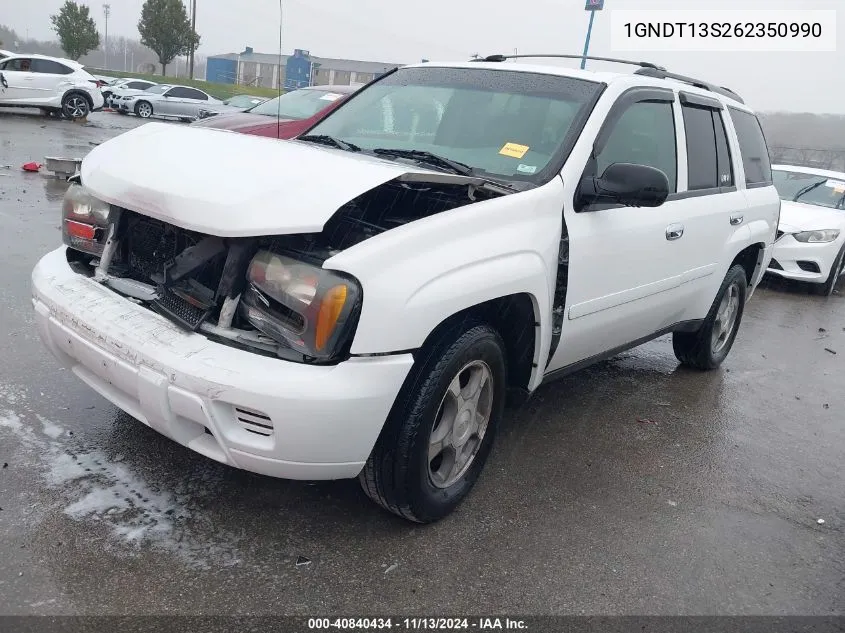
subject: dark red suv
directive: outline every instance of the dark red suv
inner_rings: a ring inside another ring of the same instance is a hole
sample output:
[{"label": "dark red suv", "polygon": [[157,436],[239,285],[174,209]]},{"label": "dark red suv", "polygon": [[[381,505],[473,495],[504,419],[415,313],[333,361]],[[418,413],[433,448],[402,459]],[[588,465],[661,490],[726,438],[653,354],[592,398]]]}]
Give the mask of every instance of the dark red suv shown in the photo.
[{"label": "dark red suv", "polygon": [[333,85],[335,86],[316,86],[297,89],[262,103],[246,111],[229,114],[220,114],[194,122],[195,126],[230,130],[240,133],[284,139],[294,138],[323,118],[359,88],[351,86]]}]

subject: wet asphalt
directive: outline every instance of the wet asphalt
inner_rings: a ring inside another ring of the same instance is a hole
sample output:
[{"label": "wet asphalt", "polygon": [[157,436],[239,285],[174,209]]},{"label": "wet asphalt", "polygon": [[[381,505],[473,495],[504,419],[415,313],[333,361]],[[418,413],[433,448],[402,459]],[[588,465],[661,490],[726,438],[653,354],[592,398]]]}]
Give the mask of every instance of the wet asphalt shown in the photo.
[{"label": "wet asphalt", "polygon": [[43,173],[22,173],[21,164],[50,155],[82,157],[96,144],[141,123],[133,118],[98,112],[85,125],[0,110],[0,570],[0,614],[428,614],[838,614],[845,612],[845,287],[830,299],[815,297],[798,285],[770,282],[750,302],[734,349],[720,372],[700,373],[678,368],[668,336],[541,389],[523,409],[510,410],[488,465],[473,493],[454,515],[430,527],[413,526],[372,506],[353,481],[312,484],[275,480],[227,468],[177,445],[119,411],[54,361],[36,337],[28,279],[37,258],[60,243],[59,208],[66,184]]}]

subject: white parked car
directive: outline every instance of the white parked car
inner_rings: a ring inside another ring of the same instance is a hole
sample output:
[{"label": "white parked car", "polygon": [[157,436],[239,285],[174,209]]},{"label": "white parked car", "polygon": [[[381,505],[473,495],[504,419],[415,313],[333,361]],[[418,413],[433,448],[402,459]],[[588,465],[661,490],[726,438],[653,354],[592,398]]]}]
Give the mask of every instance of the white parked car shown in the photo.
[{"label": "white parked car", "polygon": [[811,283],[815,292],[828,297],[833,293],[845,264],[845,173],[798,166],[777,165],[773,168],[774,182],[782,200],[782,208],[776,242],[768,272],[784,278]]},{"label": "white parked car", "polygon": [[39,55],[12,55],[0,61],[0,107],[36,107],[48,112],[62,113],[66,118],[83,118],[91,112],[102,109],[104,102],[97,80],[78,63],[70,60]]},{"label": "white parked car", "polygon": [[482,62],[410,65],[388,73],[357,93],[294,142],[208,129],[147,124],[95,147],[82,164],[80,182],[69,190],[63,206],[64,246],[46,255],[32,272],[33,300],[40,335],[53,354],[96,391],[152,428],[212,460],[265,475],[310,480],[358,477],[366,493],[384,508],[414,522],[434,522],[454,509],[480,476],[502,417],[506,393],[518,401],[551,380],[671,331],[679,362],[698,369],[718,368],[735,342],[745,305],[771,259],[780,203],[771,175],[763,132],[753,112],[733,93],[644,64],[635,74],[591,72],[537,64],[501,63],[499,55]]},{"label": "white parked car", "polygon": [[115,103],[124,97],[129,95],[141,93],[158,84],[147,80],[125,78],[117,80],[102,90],[107,107],[111,108],[115,108]]},{"label": "white parked car", "polygon": [[7,50],[0,49],[0,59],[4,59],[13,55],[15,55],[15,53]]},{"label": "white parked car", "polygon": [[202,91],[191,87],[174,85],[157,85],[143,92],[129,95],[122,98],[119,102],[115,102],[115,106],[125,113],[133,113],[141,118],[157,117],[178,119],[187,122],[197,120],[201,108],[222,106],[222,102]]}]

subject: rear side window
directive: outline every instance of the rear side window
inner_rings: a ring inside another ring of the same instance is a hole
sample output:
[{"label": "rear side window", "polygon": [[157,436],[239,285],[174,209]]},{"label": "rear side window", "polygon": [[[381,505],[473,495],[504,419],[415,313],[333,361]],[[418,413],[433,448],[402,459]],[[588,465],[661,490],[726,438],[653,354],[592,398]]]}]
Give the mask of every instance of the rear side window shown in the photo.
[{"label": "rear side window", "polygon": [[686,135],[688,170],[688,187],[690,191],[734,186],[734,182],[729,145],[727,139],[721,112],[711,108],[693,105],[683,105],[682,110]]},{"label": "rear side window", "polygon": [[728,108],[737,133],[745,174],[746,186],[764,186],[772,183],[771,163],[767,145],[759,121],[755,115],[733,108]]},{"label": "rear side window", "polygon": [[608,166],[615,163],[629,163],[650,166],[662,170],[668,178],[670,192],[676,192],[677,163],[676,140],[672,104],[668,102],[642,101],[633,104],[622,114],[612,130],[604,147],[596,158],[596,168],[599,175],[603,173]]},{"label": "rear side window", "polygon": [[71,74],[74,70],[60,63],[51,60],[39,59],[37,58],[32,60],[32,71],[37,73],[63,75]]},{"label": "rear side window", "polygon": [[140,81],[131,82],[124,84],[125,88],[132,89],[145,90],[154,84],[151,84],[146,82]]},{"label": "rear side window", "polygon": [[187,88],[189,89],[185,89],[185,94],[180,96],[191,99],[208,101],[208,98],[206,94],[198,90]]}]

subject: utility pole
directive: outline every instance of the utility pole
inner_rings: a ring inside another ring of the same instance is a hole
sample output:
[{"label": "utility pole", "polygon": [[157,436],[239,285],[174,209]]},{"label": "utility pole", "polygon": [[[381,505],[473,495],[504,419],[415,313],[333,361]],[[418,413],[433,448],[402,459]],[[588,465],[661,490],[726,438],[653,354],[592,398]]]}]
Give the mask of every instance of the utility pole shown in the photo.
[{"label": "utility pole", "polygon": [[194,78],[195,43],[196,23],[196,0],[192,0],[191,17],[191,35],[192,37],[191,42],[189,64],[189,78],[192,79]]},{"label": "utility pole", "polygon": [[104,64],[105,70],[108,70],[108,22],[110,14],[110,4],[103,4],[103,10],[105,18],[104,48]]},{"label": "utility pole", "polygon": [[604,7],[604,0],[586,0],[586,4],[585,9],[590,12],[590,16],[588,29],[585,41],[581,64],[581,69],[584,69],[586,65],[586,58],[588,54],[589,46],[593,24],[596,12],[602,10]]}]

